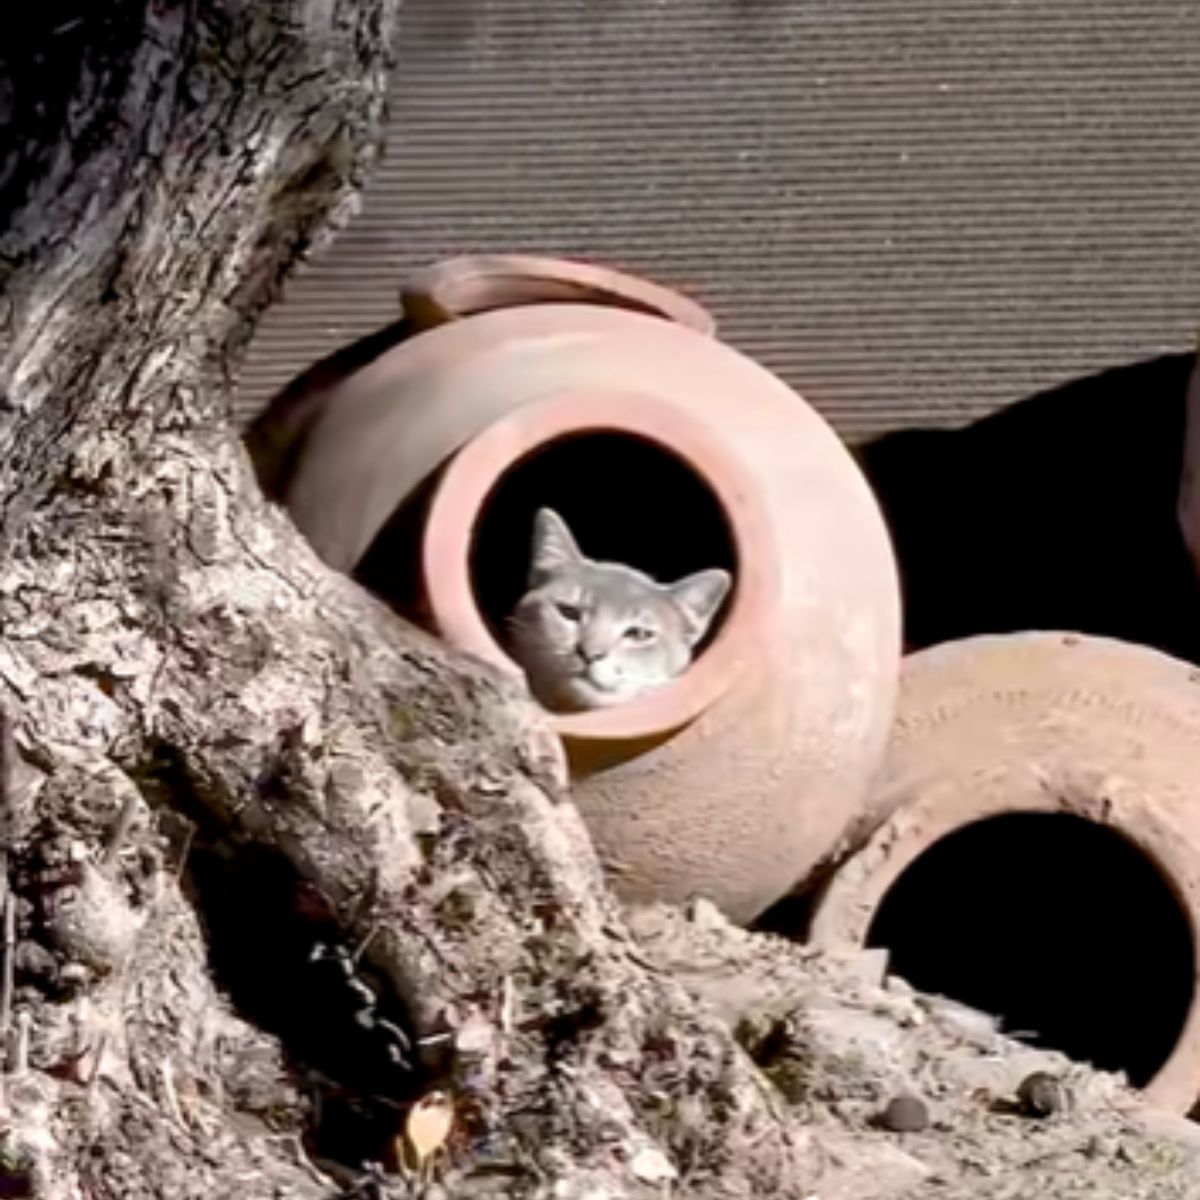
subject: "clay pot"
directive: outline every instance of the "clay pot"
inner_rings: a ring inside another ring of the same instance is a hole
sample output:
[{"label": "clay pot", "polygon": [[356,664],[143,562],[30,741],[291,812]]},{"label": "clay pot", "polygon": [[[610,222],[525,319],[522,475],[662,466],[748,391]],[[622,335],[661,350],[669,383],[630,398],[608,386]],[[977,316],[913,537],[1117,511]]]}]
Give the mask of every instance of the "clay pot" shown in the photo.
[{"label": "clay pot", "polygon": [[[711,898],[736,920],[749,920],[826,857],[848,830],[872,821],[864,800],[890,721],[899,653],[898,589],[888,538],[874,499],[843,446],[815,412],[767,371],[708,336],[712,320],[688,300],[614,272],[521,258],[480,260],[439,268],[404,293],[428,329],[305,404],[305,444],[281,498],[321,556],[429,623],[451,643],[509,673],[520,674],[502,647],[503,622],[525,585],[533,510],[548,503],[563,513],[591,557],[626,561],[665,579],[719,564],[734,570],[735,587],[723,619],[688,671],[670,685],[622,707],[550,718],[566,744],[580,805],[614,883],[627,900]],[[393,584],[420,579],[419,595]]]},{"label": "clay pot", "polygon": [[[1066,1007],[1066,1041],[1088,1025],[1095,1043],[1062,1046],[1047,1026],[1032,1025],[1050,1045],[1128,1072],[1155,1104],[1186,1112],[1200,1095],[1200,1016],[1195,939],[1200,926],[1200,670],[1146,648],[1074,635],[1040,633],[964,640],[915,654],[904,663],[896,722],[877,788],[876,805],[893,813],[857,853],[841,866],[816,904],[808,936],[825,947],[881,945],[892,951],[892,968],[914,985],[1004,1016],[987,998],[999,995],[1026,1020],[1057,1020]],[[1062,994],[1062,975],[1079,981],[1078,1005]],[[1009,945],[1001,935],[1008,920],[1024,922]],[[900,955],[925,976],[907,975]]]}]

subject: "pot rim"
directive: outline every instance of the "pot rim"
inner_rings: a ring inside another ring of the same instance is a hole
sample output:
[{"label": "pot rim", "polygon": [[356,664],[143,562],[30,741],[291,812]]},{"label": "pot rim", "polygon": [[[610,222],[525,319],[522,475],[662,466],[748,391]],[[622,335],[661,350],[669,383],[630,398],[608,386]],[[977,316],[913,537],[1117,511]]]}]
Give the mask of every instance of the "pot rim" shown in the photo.
[{"label": "pot rim", "polygon": [[581,303],[638,312],[676,323],[710,338],[716,332],[716,320],[703,306],[683,294],[649,280],[607,267],[547,256],[512,254],[504,255],[468,255],[442,260],[413,273],[402,286],[401,298],[405,313],[419,331],[490,311],[544,303]]},{"label": "pot rim", "polygon": [[951,789],[934,802],[905,805],[833,876],[814,908],[808,939],[812,945],[831,950],[864,946],[870,924],[893,884],[931,847],[958,830],[1001,816],[1025,813],[1067,814],[1108,826],[1138,850],[1157,869],[1189,924],[1198,970],[1187,1014],[1170,1055],[1140,1091],[1150,1102],[1180,1113],[1189,1110],[1196,1101],[1200,1076],[1200,906],[1185,883],[1194,872],[1194,851],[1170,822],[1147,810],[1127,812],[1118,818],[1102,809],[1048,794],[1036,785],[1026,792],[978,796],[964,812],[959,788]]},{"label": "pot rim", "polygon": [[695,720],[737,684],[753,664],[774,615],[778,567],[775,545],[756,483],[738,458],[693,416],[674,403],[639,393],[567,390],[530,402],[496,420],[451,458],[435,491],[423,535],[422,566],[435,627],[454,645],[523,680],[521,668],[501,647],[478,610],[470,576],[470,556],[478,515],[502,477],[529,454],[567,436],[617,433],[649,442],[686,464],[713,493],[728,524],[737,557],[732,601],[713,641],[677,679],[626,704],[576,713],[545,712],[559,736],[572,741],[630,741],[660,737]]}]

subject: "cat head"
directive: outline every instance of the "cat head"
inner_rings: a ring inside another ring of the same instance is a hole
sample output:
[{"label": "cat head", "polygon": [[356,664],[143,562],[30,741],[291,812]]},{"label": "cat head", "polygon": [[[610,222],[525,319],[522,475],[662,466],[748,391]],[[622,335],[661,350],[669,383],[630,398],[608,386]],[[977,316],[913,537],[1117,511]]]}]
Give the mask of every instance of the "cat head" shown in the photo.
[{"label": "cat head", "polygon": [[536,513],[528,591],[516,605],[511,622],[511,650],[528,677],[532,692],[547,708],[576,711],[620,704],[668,682],[688,668],[696,645],[702,640],[731,586],[731,574],[721,569],[703,570],[672,584],[661,584],[631,566],[590,560],[582,554],[562,517],[545,507]]}]

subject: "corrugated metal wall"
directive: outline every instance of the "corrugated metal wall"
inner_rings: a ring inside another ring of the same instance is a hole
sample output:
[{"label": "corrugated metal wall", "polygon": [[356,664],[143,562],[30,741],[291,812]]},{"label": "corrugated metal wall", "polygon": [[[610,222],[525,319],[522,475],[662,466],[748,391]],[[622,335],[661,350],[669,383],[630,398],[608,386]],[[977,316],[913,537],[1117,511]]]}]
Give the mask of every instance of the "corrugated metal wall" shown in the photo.
[{"label": "corrugated metal wall", "polygon": [[357,220],[267,315],[243,372],[242,413],[247,416],[310,361],[394,318],[397,284],[407,271],[436,257],[476,250],[534,249],[621,264],[692,292],[717,311],[725,337],[782,374],[851,438],[910,424],[957,424],[1069,377],[1190,344],[1200,315],[1200,11],[1191,0],[489,0],[406,0],[388,154]]}]

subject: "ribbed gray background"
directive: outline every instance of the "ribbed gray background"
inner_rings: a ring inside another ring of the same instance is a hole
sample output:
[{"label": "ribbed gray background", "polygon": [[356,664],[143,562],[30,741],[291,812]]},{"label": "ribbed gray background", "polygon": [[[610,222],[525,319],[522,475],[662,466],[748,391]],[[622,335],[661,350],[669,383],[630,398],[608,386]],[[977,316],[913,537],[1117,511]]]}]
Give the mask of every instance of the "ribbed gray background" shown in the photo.
[{"label": "ribbed gray background", "polygon": [[357,220],[292,285],[261,327],[243,374],[241,413],[247,416],[310,361],[396,317],[396,286],[408,270],[438,257],[475,250],[541,250],[620,264],[691,292],[717,312],[726,338],[779,372],[851,438],[910,424],[958,424],[1046,386],[1111,365],[1191,345],[1200,314],[1200,7],[1195,0],[405,0],[388,151]]}]

